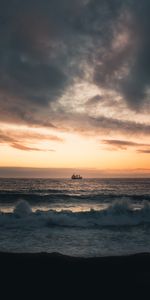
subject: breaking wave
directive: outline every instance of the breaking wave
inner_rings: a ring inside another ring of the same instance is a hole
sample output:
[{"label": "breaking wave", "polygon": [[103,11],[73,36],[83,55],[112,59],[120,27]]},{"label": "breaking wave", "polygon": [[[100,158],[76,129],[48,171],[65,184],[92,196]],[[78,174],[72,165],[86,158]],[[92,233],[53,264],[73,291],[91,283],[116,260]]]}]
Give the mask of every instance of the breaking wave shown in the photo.
[{"label": "breaking wave", "polygon": [[53,210],[44,211],[38,210],[34,213],[27,201],[21,199],[17,204],[13,212],[11,213],[0,213],[0,226],[6,226],[12,228],[18,226],[27,226],[38,227],[45,226],[49,227],[56,226],[69,227],[92,228],[104,226],[135,226],[143,224],[150,224],[150,205],[148,201],[143,201],[141,207],[137,209],[134,208],[125,200],[116,201],[105,209],[101,210],[95,210],[74,212],[66,210],[59,211]]},{"label": "breaking wave", "polygon": [[20,200],[17,204],[14,210],[14,214],[18,216],[19,217],[25,217],[31,214],[32,212],[32,210],[30,206],[27,201],[23,200]]}]

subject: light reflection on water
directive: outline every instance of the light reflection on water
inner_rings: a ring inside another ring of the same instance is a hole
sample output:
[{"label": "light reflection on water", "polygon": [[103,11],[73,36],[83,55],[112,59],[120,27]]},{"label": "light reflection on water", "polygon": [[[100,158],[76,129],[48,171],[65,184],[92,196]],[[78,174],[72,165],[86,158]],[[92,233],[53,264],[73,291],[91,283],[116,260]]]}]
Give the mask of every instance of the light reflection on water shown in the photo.
[{"label": "light reflection on water", "polygon": [[[53,204],[52,206],[50,205],[44,206],[46,205],[41,206],[43,205],[34,206],[32,207],[32,211],[35,212],[39,210],[42,211],[55,210],[59,212],[60,211],[65,210],[74,212],[78,212],[82,211],[83,212],[93,210],[103,210],[107,208],[108,206],[108,204],[95,204],[91,205],[86,204],[76,205],[67,204],[63,206],[58,204],[58,205]],[[1,207],[0,212],[8,213],[12,213],[14,211],[15,207],[15,205],[11,206],[13,205],[9,206],[8,205],[6,206]]]}]

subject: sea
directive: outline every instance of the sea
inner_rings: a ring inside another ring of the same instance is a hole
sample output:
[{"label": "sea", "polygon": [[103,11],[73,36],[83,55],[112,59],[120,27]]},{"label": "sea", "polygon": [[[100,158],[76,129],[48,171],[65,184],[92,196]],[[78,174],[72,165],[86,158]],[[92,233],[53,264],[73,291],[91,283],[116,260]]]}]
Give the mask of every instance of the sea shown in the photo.
[{"label": "sea", "polygon": [[10,179],[0,178],[0,251],[7,252],[33,252],[46,252],[50,253],[55,252],[73,256],[90,257],[131,254],[133,253],[150,252],[150,179],[146,178],[138,179],[84,179],[80,180],[64,179]]}]

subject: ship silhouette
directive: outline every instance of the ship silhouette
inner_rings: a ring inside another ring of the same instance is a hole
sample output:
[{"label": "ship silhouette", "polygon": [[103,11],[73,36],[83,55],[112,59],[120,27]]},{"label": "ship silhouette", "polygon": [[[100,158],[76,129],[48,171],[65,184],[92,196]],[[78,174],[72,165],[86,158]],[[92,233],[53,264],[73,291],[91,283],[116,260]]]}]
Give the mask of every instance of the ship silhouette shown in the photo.
[{"label": "ship silhouette", "polygon": [[71,179],[82,179],[82,176],[77,174],[73,174],[71,177]]}]

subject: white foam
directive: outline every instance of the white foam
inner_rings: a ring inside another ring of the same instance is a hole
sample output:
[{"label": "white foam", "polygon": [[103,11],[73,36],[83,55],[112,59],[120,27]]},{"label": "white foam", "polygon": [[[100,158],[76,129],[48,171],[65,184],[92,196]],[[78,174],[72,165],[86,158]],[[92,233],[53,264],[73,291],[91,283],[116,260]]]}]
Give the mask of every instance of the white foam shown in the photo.
[{"label": "white foam", "polygon": [[96,210],[76,212],[66,211],[57,211],[53,210],[32,212],[30,205],[24,200],[19,201],[16,206],[13,213],[0,213],[0,225],[3,226],[30,226],[35,227],[50,226],[58,226],[92,228],[96,227],[105,226],[133,226],[143,224],[150,224],[150,204],[146,201],[142,202],[141,208],[135,209],[131,206],[127,200],[122,199],[122,200],[113,202],[113,204],[102,210]]}]

